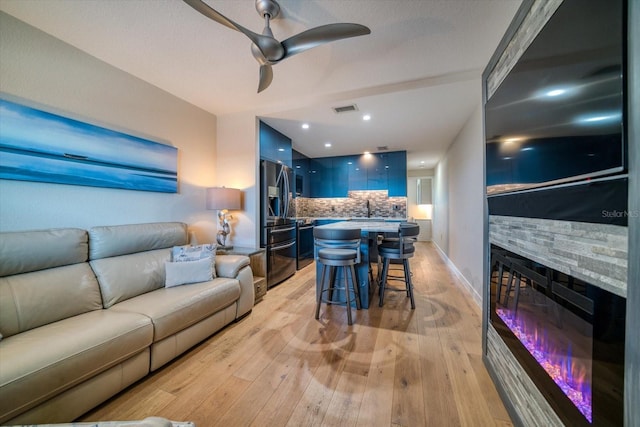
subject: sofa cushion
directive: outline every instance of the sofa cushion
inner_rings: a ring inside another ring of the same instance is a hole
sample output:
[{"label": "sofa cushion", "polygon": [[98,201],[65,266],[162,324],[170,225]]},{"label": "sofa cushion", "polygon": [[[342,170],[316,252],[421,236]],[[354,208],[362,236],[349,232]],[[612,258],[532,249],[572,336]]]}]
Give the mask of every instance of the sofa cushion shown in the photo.
[{"label": "sofa cushion", "polygon": [[57,229],[34,231],[0,233],[0,277],[84,262],[88,260],[88,236],[85,230],[73,228]]},{"label": "sofa cushion", "polygon": [[88,263],[82,263],[5,277],[0,278],[0,332],[5,338],[50,323],[94,310],[98,310],[102,308],[101,294],[95,277]]},{"label": "sofa cushion", "polygon": [[176,222],[166,222],[164,223],[152,223],[125,225],[92,227],[89,231],[90,242],[89,249],[89,256],[91,260],[165,248],[169,248],[173,246],[184,245],[188,242],[187,224]]},{"label": "sofa cushion", "polygon": [[2,340],[0,346],[0,419],[10,419],[12,414],[16,415],[115,365],[148,347],[152,343],[153,327],[148,317],[134,313],[114,312],[107,310],[97,310],[43,326]]},{"label": "sofa cushion", "polygon": [[154,326],[154,342],[161,340],[215,313],[221,309],[235,302],[240,297],[240,285],[237,279],[218,278],[211,281],[183,286],[164,288],[129,299],[112,306],[108,311],[129,311],[143,314],[151,318]]},{"label": "sofa cushion", "polygon": [[115,304],[145,293],[165,287],[165,263],[170,257],[170,249],[160,249],[151,251],[94,260],[89,262],[97,278],[102,294],[103,307],[108,308]]}]

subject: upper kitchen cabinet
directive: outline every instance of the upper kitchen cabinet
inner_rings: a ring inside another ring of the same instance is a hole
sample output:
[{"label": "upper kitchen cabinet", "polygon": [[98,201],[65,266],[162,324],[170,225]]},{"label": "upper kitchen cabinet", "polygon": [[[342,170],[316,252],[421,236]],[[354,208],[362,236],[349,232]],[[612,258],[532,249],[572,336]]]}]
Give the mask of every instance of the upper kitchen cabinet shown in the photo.
[{"label": "upper kitchen cabinet", "polygon": [[310,159],[309,164],[311,183],[311,192],[310,190],[311,197],[318,198],[327,198],[334,197],[333,188],[333,178],[332,157],[320,158]]},{"label": "upper kitchen cabinet", "polygon": [[332,197],[347,197],[349,189],[349,171],[350,163],[353,157],[349,156],[332,157]]},{"label": "upper kitchen cabinet", "polygon": [[310,159],[303,154],[295,150],[292,150],[292,166],[294,178],[294,184],[293,191],[294,197],[311,197],[311,187],[310,164]]},{"label": "upper kitchen cabinet", "polygon": [[367,190],[388,190],[388,179],[389,157],[387,153],[378,153],[376,154],[364,155],[362,156],[367,167]]},{"label": "upper kitchen cabinet", "polygon": [[386,166],[388,181],[388,197],[407,197],[407,164],[406,151],[389,152]]},{"label": "upper kitchen cabinet", "polygon": [[[350,190],[387,190],[390,197],[407,197],[406,151],[396,152],[382,153],[367,155],[342,156],[308,159],[308,174],[310,185],[309,197],[323,198],[338,197],[347,197]],[[303,169],[302,164],[300,168],[294,167],[294,170]]]},{"label": "upper kitchen cabinet", "polygon": [[350,190],[387,190],[390,197],[406,197],[407,191],[406,151],[400,151],[396,152],[380,153],[358,156],[358,167],[354,169],[354,178],[349,178]]},{"label": "upper kitchen cabinet", "polygon": [[280,163],[292,167],[292,142],[290,138],[274,129],[260,120],[259,132],[260,146],[260,158],[262,159]]},{"label": "upper kitchen cabinet", "polygon": [[363,190],[367,190],[367,165],[364,159],[364,156],[346,156],[346,160],[348,169],[348,190],[352,190],[356,191]]},{"label": "upper kitchen cabinet", "polygon": [[338,157],[330,157],[309,159],[311,184],[311,197],[323,198],[344,197],[348,197],[349,185],[349,165],[347,160],[347,156],[342,156]]}]

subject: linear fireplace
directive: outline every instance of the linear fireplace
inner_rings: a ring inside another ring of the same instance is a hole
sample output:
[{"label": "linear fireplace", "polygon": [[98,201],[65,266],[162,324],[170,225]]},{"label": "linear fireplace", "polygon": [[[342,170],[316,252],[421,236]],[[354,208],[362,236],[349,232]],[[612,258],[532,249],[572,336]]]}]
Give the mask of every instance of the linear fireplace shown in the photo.
[{"label": "linear fireplace", "polygon": [[491,280],[490,321],[502,339],[561,420],[567,425],[622,425],[623,413],[625,313],[626,309],[625,299],[605,290],[492,244],[491,251]]}]

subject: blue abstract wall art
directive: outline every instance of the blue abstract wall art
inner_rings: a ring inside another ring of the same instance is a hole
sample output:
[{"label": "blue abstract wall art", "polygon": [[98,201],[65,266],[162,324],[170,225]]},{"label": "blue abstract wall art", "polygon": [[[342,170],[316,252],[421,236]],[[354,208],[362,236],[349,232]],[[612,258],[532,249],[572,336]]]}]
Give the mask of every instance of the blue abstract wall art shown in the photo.
[{"label": "blue abstract wall art", "polygon": [[174,147],[57,115],[5,100],[0,98],[0,179],[31,181],[173,193],[177,192],[177,149]]}]

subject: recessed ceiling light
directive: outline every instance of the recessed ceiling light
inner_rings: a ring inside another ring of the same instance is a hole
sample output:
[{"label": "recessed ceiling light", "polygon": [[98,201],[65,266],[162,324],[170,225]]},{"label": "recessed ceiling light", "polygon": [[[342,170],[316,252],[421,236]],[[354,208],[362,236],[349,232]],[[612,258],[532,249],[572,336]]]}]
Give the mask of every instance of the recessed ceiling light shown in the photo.
[{"label": "recessed ceiling light", "polygon": [[309,129],[309,124],[307,123],[303,123],[302,126],[303,129]]},{"label": "recessed ceiling light", "polygon": [[363,120],[365,121],[369,121],[371,118],[372,117],[368,114],[367,114],[363,116]]},{"label": "recessed ceiling light", "polygon": [[327,148],[329,148],[333,145],[332,144],[328,142],[323,145]]},{"label": "recessed ceiling light", "polygon": [[425,161],[420,161],[420,164],[425,164]]}]

